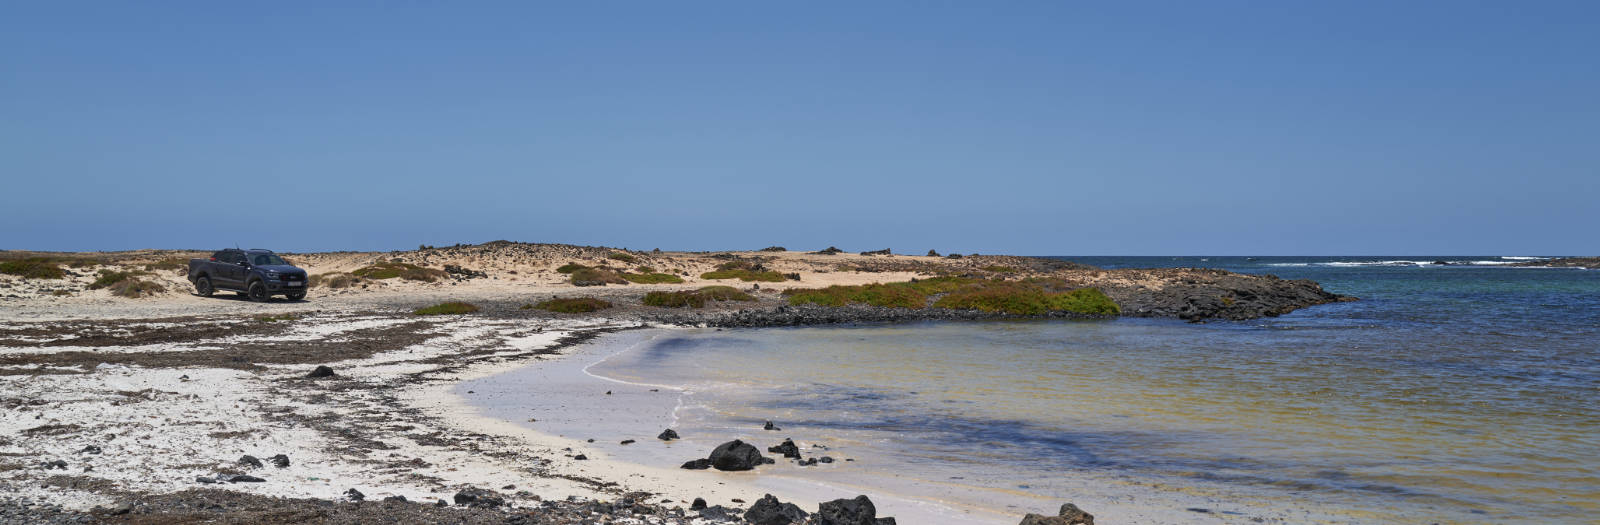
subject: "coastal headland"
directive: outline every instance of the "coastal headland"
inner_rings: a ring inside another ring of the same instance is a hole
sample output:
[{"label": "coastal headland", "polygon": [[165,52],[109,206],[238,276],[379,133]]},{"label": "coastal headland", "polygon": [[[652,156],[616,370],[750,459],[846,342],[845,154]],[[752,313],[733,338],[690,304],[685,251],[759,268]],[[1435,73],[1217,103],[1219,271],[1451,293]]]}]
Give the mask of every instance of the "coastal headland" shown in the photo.
[{"label": "coastal headland", "polygon": [[[797,503],[811,522],[877,518],[853,498],[825,501],[788,493],[765,499],[752,473],[647,468],[608,457],[602,450],[472,415],[452,387],[471,379],[566,356],[574,348],[604,334],[650,326],[754,327],[950,319],[1160,317],[1197,321],[1251,319],[1351,298],[1327,292],[1314,282],[1202,269],[1101,269],[1059,260],[997,255],[902,255],[883,250],[868,252],[767,250],[691,253],[497,241],[408,251],[283,254],[313,276],[307,300],[257,303],[226,293],[201,298],[186,279],[187,261],[210,252],[161,250],[78,253],[0,252],[0,458],[0,523],[292,523],[439,522],[466,523],[743,523],[750,514],[796,516],[787,503]],[[1165,510],[1123,511],[1109,515],[1159,521]],[[1037,508],[1066,524],[1084,519]],[[655,440],[653,436],[614,436],[620,440]],[[974,521],[1021,520],[1021,515]],[[922,522],[902,513],[902,523]]]}]

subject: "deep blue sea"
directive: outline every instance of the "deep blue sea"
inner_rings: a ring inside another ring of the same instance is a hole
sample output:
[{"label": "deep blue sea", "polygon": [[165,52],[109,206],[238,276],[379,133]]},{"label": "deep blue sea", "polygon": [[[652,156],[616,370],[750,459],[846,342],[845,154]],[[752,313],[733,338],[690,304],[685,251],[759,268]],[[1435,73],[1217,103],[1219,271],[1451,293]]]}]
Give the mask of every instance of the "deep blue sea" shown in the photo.
[{"label": "deep blue sea", "polygon": [[1193,324],[1173,320],[1005,321],[674,332],[590,368],[598,376],[684,389],[674,420],[685,437],[745,435],[769,418],[785,426],[784,435],[860,461],[813,470],[785,467],[780,474],[883,491],[1004,515],[1043,511],[1070,500],[1120,522],[1249,521],[1359,523],[1592,522],[1600,509],[1600,270],[1508,267],[1522,258],[1440,256],[1407,257],[1063,257],[1101,267],[1205,267],[1318,281],[1328,290],[1361,298],[1260,320]]}]

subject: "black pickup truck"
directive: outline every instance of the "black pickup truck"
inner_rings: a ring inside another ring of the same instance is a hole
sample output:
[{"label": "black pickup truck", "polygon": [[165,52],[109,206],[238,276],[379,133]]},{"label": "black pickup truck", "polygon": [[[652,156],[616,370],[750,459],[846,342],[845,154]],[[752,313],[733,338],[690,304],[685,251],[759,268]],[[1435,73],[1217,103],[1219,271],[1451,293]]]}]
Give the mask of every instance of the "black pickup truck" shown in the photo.
[{"label": "black pickup truck", "polygon": [[283,295],[290,300],[300,300],[305,297],[308,284],[305,270],[291,265],[269,250],[251,249],[224,249],[213,254],[207,259],[190,259],[188,279],[194,284],[197,295],[210,296],[217,290],[230,290],[244,293],[250,300],[259,302],[266,301],[273,295]]}]

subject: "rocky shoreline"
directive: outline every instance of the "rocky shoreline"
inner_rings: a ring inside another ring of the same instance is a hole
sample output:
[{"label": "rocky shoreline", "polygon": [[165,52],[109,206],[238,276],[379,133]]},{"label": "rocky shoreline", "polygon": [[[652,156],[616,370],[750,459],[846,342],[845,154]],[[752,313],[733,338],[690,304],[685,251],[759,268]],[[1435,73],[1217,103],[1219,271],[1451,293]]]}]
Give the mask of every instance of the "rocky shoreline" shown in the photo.
[{"label": "rocky shoreline", "polygon": [[1600,269],[1600,257],[1570,257],[1545,260],[1540,260],[1520,262],[1508,265],[1518,267],[1535,267],[1568,268]]}]

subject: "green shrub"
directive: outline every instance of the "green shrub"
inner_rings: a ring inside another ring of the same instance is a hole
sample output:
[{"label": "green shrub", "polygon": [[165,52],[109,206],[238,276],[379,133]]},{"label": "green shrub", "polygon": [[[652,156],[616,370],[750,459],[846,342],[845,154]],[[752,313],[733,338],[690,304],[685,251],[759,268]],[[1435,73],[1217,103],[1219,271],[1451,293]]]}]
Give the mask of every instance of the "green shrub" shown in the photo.
[{"label": "green shrub", "polygon": [[873,306],[907,308],[921,308],[927,305],[927,296],[907,283],[895,283],[883,284],[876,283],[864,285],[836,285],[820,289],[791,289],[784,292],[789,298],[789,303],[793,305],[812,304],[837,307],[849,304],[861,304]]},{"label": "green shrub", "polygon": [[611,253],[606,256],[609,259],[621,261],[627,263],[633,263],[638,259],[632,255],[624,253]]},{"label": "green shrub", "polygon": [[382,262],[355,270],[349,273],[359,277],[377,280],[391,279],[396,277],[408,280],[428,282],[435,282],[449,275],[442,270],[422,267],[408,263],[390,262]]},{"label": "green shrub", "polygon": [[685,307],[702,308],[709,301],[755,301],[755,297],[729,286],[709,286],[693,291],[659,292],[646,293],[642,301],[644,305],[651,306],[679,308]]},{"label": "green shrub", "polygon": [[685,281],[680,277],[674,275],[662,273],[647,273],[641,274],[627,273],[620,275],[626,280],[634,283],[643,284],[683,283]]},{"label": "green shrub", "polygon": [[650,306],[676,308],[687,307],[702,308],[706,301],[705,297],[690,291],[664,292],[648,292],[642,299],[642,304]]},{"label": "green shrub", "polygon": [[87,286],[92,290],[106,288],[129,279],[144,275],[148,275],[148,272],[138,271],[125,271],[99,270],[97,279]]},{"label": "green shrub", "polygon": [[0,262],[0,273],[16,275],[26,278],[47,279],[59,279],[64,278],[65,274],[58,263],[49,258],[39,257],[32,257],[15,260]]},{"label": "green shrub", "polygon": [[711,280],[730,279],[739,279],[746,282],[782,282],[786,280],[784,275],[775,271],[755,271],[744,269],[730,269],[703,273],[700,278]]},{"label": "green shrub", "polygon": [[713,285],[700,288],[694,292],[699,294],[710,300],[719,301],[740,301],[742,302],[755,301],[756,297],[730,286],[718,285]]},{"label": "green shrub", "polygon": [[1080,288],[1069,292],[1053,294],[1051,305],[1052,309],[1094,315],[1120,315],[1120,307],[1100,290],[1095,288]]},{"label": "green shrub", "polygon": [[1023,315],[1040,315],[1055,311],[1063,311],[1099,315],[1112,315],[1120,313],[1120,308],[1097,289],[1087,288],[1053,294],[1037,284],[1020,282],[989,281],[965,286],[942,297],[934,303],[934,307]]},{"label": "green shrub", "polygon": [[571,272],[569,282],[574,285],[579,286],[591,286],[609,284],[628,284],[628,280],[618,273],[607,269],[591,268],[586,267]]},{"label": "green shrub", "polygon": [[1046,287],[1066,282],[1015,282],[955,277],[937,277],[907,282],[883,283],[848,286],[837,285],[819,289],[791,289],[783,292],[791,305],[813,304],[834,307],[852,304],[899,308],[922,308],[928,306],[929,299],[934,298],[933,308],[965,309],[1022,315],[1042,315],[1056,310],[1097,315],[1114,315],[1120,313],[1120,308],[1096,288],[1082,288],[1059,292]]},{"label": "green shrub", "polygon": [[561,298],[557,297],[531,306],[533,308],[562,313],[584,313],[607,309],[613,306],[611,302],[595,298]]},{"label": "green shrub", "polygon": [[580,270],[590,268],[587,266],[581,264],[575,263],[569,263],[557,268],[556,271],[563,274],[570,274]]},{"label": "green shrub", "polygon": [[413,312],[416,315],[457,315],[471,313],[479,311],[478,307],[469,303],[457,302],[447,302],[432,306],[418,309]]},{"label": "green shrub", "polygon": [[749,261],[741,260],[735,260],[722,263],[717,266],[716,270],[720,271],[739,270],[761,270],[760,265]]}]

